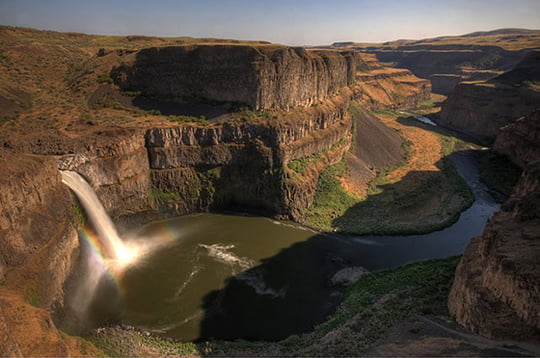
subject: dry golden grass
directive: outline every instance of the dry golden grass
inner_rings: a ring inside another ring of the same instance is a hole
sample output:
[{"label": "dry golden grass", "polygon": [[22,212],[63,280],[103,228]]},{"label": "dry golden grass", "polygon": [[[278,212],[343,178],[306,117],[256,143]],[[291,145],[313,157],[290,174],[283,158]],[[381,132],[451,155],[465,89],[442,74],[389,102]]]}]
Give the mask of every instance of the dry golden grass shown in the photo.
[{"label": "dry golden grass", "polygon": [[467,35],[457,36],[446,36],[428,39],[416,40],[400,40],[383,43],[358,43],[351,45],[354,47],[361,47],[363,48],[370,47],[374,48],[379,47],[395,48],[409,46],[444,46],[448,45],[479,46],[497,46],[506,50],[510,50],[514,51],[531,48],[540,47],[540,30],[523,30],[511,30],[514,32],[510,32],[503,30],[499,30],[483,33],[479,33],[474,36]]}]

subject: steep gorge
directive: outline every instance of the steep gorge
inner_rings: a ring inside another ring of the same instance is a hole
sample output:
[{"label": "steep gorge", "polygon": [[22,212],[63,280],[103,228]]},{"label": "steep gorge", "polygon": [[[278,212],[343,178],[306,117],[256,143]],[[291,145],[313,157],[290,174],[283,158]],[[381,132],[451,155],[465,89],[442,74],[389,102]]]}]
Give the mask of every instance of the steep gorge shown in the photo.
[{"label": "steep gorge", "polygon": [[540,91],[536,83],[540,80],[540,51],[532,51],[515,68],[488,81],[482,82],[462,83],[457,86],[453,94],[445,101],[437,123],[444,126],[472,136],[484,142],[493,142],[497,133],[498,129],[512,122],[517,118],[526,115],[535,110],[540,102]]},{"label": "steep gorge", "polygon": [[[51,311],[62,307],[65,282],[77,260],[79,249],[77,233],[79,215],[76,203],[69,191],[61,182],[58,170],[74,170],[82,174],[93,186],[109,214],[118,222],[143,222],[158,218],[212,210],[232,209],[263,213],[269,216],[299,220],[313,201],[319,176],[329,165],[340,161],[351,144],[353,123],[349,110],[351,102],[359,103],[364,109],[393,104],[397,107],[412,106],[429,95],[429,85],[406,73],[389,75],[380,73],[360,84],[355,80],[357,67],[369,71],[363,59],[351,52],[313,51],[275,46],[219,46],[160,48],[135,51],[100,51],[90,60],[98,63],[96,71],[109,67],[120,85],[135,91],[149,90],[151,95],[171,96],[178,100],[190,100],[239,102],[268,111],[245,118],[236,117],[205,123],[169,123],[163,117],[128,121],[115,120],[132,113],[127,109],[118,110],[113,121],[69,117],[65,120],[48,120],[49,112],[61,99],[36,98],[47,104],[31,110],[20,119],[3,123],[0,135],[2,165],[0,235],[9,239],[0,241],[0,277],[8,288],[0,288],[0,304],[6,307],[13,303],[12,290],[16,291],[20,299]],[[358,154],[369,167],[370,177],[378,168],[401,160],[400,137],[392,130],[377,124],[377,133],[391,133],[393,154],[383,160],[370,160],[368,153]],[[66,351],[61,339],[57,341],[60,350],[28,350],[25,345],[29,340],[21,336],[6,336],[9,342],[15,342],[23,355],[59,354]],[[195,61],[179,62],[183,66],[194,64],[181,82],[177,82],[179,69],[175,58],[194,54],[219,67],[207,66],[208,73],[200,73],[205,67]],[[386,81],[401,89],[394,97],[396,104],[369,94],[370,88],[381,87],[380,81]],[[100,84],[91,81],[95,73],[81,75],[80,83],[92,85],[82,90],[63,89],[70,95],[92,94]],[[8,319],[8,332],[24,331],[25,320]],[[368,139],[371,128],[356,120],[354,129]],[[295,164],[308,162],[302,174],[295,171]],[[56,332],[49,315],[41,322]],[[157,69],[159,81],[153,82],[152,69]],[[88,109],[100,115],[110,109]],[[219,62],[220,56],[226,56],[231,61]],[[195,80],[199,86],[188,92]],[[147,80],[152,86],[140,89]],[[156,61],[162,61],[164,66],[154,66]],[[242,82],[249,77],[254,82]]]},{"label": "steep gorge", "polygon": [[448,304],[450,311],[456,318],[459,323],[476,332],[489,337],[534,340],[539,340],[540,316],[540,287],[538,279],[540,272],[538,261],[540,254],[540,163],[538,159],[540,136],[538,129],[540,124],[539,112],[537,111],[501,129],[496,139],[494,149],[500,153],[507,155],[518,165],[525,169],[511,196],[489,222],[481,236],[473,238],[466,250],[457,269]]}]

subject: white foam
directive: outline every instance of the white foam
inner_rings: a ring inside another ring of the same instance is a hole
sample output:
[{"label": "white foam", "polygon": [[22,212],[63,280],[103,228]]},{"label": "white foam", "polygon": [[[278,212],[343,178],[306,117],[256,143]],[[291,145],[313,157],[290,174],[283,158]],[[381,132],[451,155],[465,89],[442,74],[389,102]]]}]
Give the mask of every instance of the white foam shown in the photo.
[{"label": "white foam", "polygon": [[248,258],[238,256],[234,253],[229,251],[235,247],[232,243],[227,245],[218,243],[218,244],[207,245],[205,244],[199,244],[198,246],[203,248],[208,251],[208,256],[212,257],[217,261],[233,266],[237,265],[243,269],[248,269],[254,266],[254,261]]},{"label": "white foam", "polygon": [[424,116],[419,115],[406,112],[402,111],[398,112],[406,115],[411,116],[417,120],[423,123],[433,126],[437,126],[437,124],[430,119]]},{"label": "white foam", "polygon": [[171,299],[167,299],[168,302],[172,302],[177,300],[180,296],[182,293],[191,282],[194,278],[201,270],[201,266],[196,265],[191,272],[188,277],[179,287]]},{"label": "white foam", "polygon": [[252,270],[243,272],[234,277],[239,280],[247,284],[255,290],[258,295],[266,295],[271,296],[275,298],[284,298],[286,294],[286,289],[282,288],[278,290],[276,290],[268,286],[260,270]]}]

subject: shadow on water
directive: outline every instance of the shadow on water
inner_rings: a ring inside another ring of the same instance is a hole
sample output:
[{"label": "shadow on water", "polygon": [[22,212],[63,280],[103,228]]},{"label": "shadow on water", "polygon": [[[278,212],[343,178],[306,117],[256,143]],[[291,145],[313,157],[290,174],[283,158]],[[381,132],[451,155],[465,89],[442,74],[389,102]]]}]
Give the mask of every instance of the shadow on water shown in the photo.
[{"label": "shadow on water", "polygon": [[226,280],[225,287],[220,290],[210,292],[203,300],[205,315],[200,327],[200,339],[205,340],[212,338],[221,339],[274,340],[282,339],[292,334],[309,331],[332,312],[341,298],[341,290],[330,285],[330,274],[345,265],[344,260],[333,253],[331,240],[323,235],[316,235],[305,241],[294,244],[271,258],[263,259],[261,264]]},{"label": "shadow on water", "polygon": [[[364,236],[323,233],[312,236],[308,240],[294,244],[271,257],[263,259],[259,265],[226,279],[224,288],[210,292],[203,299],[204,316],[200,328],[200,340],[215,339],[279,340],[291,335],[310,331],[318,324],[323,322],[335,309],[343,294],[342,289],[331,284],[331,276],[343,267],[361,266],[371,271],[396,267],[413,261],[440,258],[461,254],[471,238],[481,233],[487,220],[499,208],[480,181],[474,151],[463,151],[452,155],[451,159],[455,164],[459,173],[471,187],[476,199],[472,206],[463,212],[455,224],[445,229],[422,235],[380,236]],[[418,181],[420,176],[428,176],[428,183],[432,174],[428,172],[417,172],[404,179],[405,183],[384,186],[383,191],[394,190],[393,185],[406,185],[408,181]],[[374,198],[359,205],[368,205],[364,209],[368,212],[371,205],[379,205]],[[344,217],[335,219],[338,224]]]},{"label": "shadow on water", "polygon": [[[168,310],[185,309],[188,303],[183,298],[169,303],[163,298],[192,293],[190,288],[182,290],[187,276],[193,269],[193,263],[207,267],[195,276],[200,294],[192,300],[193,310],[184,316],[191,317],[196,310],[201,311],[194,332],[185,333],[200,341],[212,339],[280,340],[294,334],[309,332],[318,324],[323,322],[336,308],[343,296],[343,287],[332,285],[331,276],[344,267],[361,266],[371,271],[396,267],[414,261],[441,258],[461,254],[471,238],[482,232],[486,222],[498,207],[480,181],[474,152],[464,151],[453,154],[451,158],[460,174],[473,190],[476,199],[472,206],[462,213],[458,221],[446,229],[422,235],[392,236],[365,236],[324,233],[312,234],[296,227],[288,231],[273,232],[271,226],[264,226],[264,232],[259,232],[261,223],[247,218],[220,216],[212,222],[208,216],[184,217],[180,227],[184,234],[181,238],[177,237],[175,242],[184,244],[168,247],[148,260],[148,265],[159,265],[144,272],[145,264],[133,271],[133,276],[127,275],[123,283],[124,288],[132,287],[132,301],[123,305],[142,307],[134,313],[155,314],[148,322],[153,322],[175,316]],[[129,318],[124,321],[115,293],[103,294],[90,307],[92,311],[102,311],[101,316],[96,316],[100,324],[112,321],[135,325],[161,335],[182,340],[192,340],[186,336],[166,335],[170,331],[154,329],[146,324],[131,323]],[[235,259],[251,256],[252,264],[239,270],[231,270],[231,264],[209,259],[211,243],[239,251],[227,251],[222,254],[236,254]],[[413,172],[401,182],[382,187],[383,193],[397,190],[396,186],[420,180],[429,182],[432,172]],[[118,284],[107,277],[98,283],[100,292],[115,290]],[[264,235],[277,243],[267,247],[264,243],[254,243]],[[209,286],[210,278],[218,281],[219,285]],[[194,236],[205,230],[205,237]],[[289,235],[295,239],[283,238],[278,235]],[[154,296],[151,300],[138,301],[147,297]],[[163,274],[163,279],[158,278],[158,274]]]}]

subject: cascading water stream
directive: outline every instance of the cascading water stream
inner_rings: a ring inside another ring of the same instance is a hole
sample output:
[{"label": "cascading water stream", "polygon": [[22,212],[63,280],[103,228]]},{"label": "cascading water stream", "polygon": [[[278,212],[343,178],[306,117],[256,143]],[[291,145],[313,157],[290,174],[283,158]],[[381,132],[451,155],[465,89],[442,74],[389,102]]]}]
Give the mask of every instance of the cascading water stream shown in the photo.
[{"label": "cascading water stream", "polygon": [[124,263],[128,263],[134,260],[137,256],[135,250],[129,250],[119,236],[115,227],[100,201],[91,186],[78,173],[71,171],[61,171],[62,180],[77,196],[86,211],[87,214],[94,227],[102,245],[102,256],[106,259],[110,259]]}]

